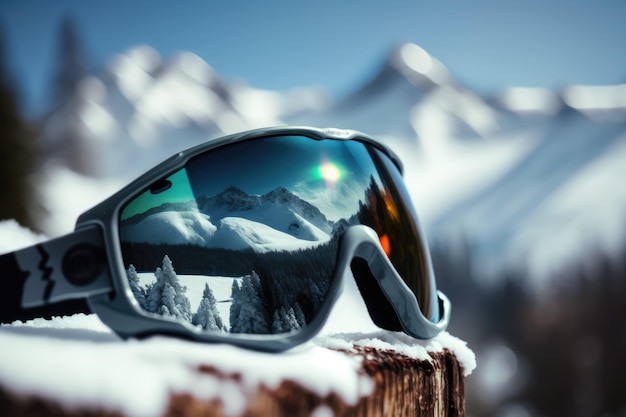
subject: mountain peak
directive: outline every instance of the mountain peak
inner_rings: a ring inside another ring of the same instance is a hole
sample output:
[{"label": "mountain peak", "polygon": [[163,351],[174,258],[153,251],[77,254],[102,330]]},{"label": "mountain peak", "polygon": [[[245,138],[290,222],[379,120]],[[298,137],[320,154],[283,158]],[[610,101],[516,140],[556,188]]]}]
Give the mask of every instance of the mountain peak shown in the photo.
[{"label": "mountain peak", "polygon": [[261,196],[261,201],[279,205],[289,205],[294,206],[291,208],[297,208],[304,209],[308,211],[312,211],[319,212],[319,210],[286,188],[284,187],[278,187],[273,190]]},{"label": "mountain peak", "polygon": [[[260,206],[261,202],[258,196],[250,195],[236,186],[230,186],[213,197],[208,198],[207,200],[211,206],[222,207],[232,211],[240,211],[251,210]],[[207,205],[207,201],[200,204],[204,207]]]},{"label": "mountain peak", "polygon": [[284,203],[289,201],[300,200],[300,198],[284,187],[279,187],[263,195],[262,197],[265,201],[276,202],[280,202]]},{"label": "mountain peak", "polygon": [[391,52],[387,61],[387,67],[391,68],[399,72],[415,85],[422,87],[430,87],[455,83],[454,79],[444,65],[437,59],[433,57],[422,48],[413,43],[406,43],[397,47]]}]

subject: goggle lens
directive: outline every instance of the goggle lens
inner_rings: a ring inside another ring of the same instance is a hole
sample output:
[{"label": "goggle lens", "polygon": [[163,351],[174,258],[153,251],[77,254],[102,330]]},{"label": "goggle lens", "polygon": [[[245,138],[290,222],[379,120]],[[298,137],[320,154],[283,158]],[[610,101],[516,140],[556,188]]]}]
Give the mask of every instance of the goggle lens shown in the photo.
[{"label": "goggle lens", "polygon": [[225,333],[280,334],[296,331],[317,318],[333,284],[341,235],[349,226],[361,224],[372,227],[378,235],[383,249],[402,278],[418,299],[425,316],[433,321],[439,319],[432,311],[436,295],[423,270],[430,267],[415,214],[397,168],[385,154],[368,144],[359,141],[317,140],[302,136],[274,136],[225,145],[190,159],[184,168],[157,182],[123,207],[119,225],[122,251],[131,289],[139,306],[147,312],[187,322],[206,330]]}]

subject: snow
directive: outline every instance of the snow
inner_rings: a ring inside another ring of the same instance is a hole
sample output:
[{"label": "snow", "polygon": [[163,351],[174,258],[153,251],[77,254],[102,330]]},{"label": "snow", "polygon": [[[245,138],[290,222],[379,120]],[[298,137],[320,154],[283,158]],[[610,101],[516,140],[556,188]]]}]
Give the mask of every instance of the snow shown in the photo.
[{"label": "snow", "polygon": [[3,238],[0,241],[0,254],[20,249],[36,244],[49,239],[46,236],[35,233],[30,230],[23,227],[16,221],[12,219],[7,220],[0,220],[0,230]]},{"label": "snow", "polygon": [[441,213],[494,184],[497,180],[506,174],[510,168],[524,159],[534,148],[537,144],[537,140],[529,135],[512,135],[501,140],[494,140],[487,143],[459,142],[438,143],[439,149],[432,152],[429,158],[420,159],[418,163],[405,166],[406,177],[410,179],[408,187],[421,220],[427,225],[434,222]]},{"label": "snow", "polygon": [[200,209],[195,199],[185,203],[186,209],[181,208],[180,203],[173,209],[165,203],[156,213],[150,211],[145,214],[140,214],[122,227],[121,234],[122,241],[126,241],[156,244],[166,243],[161,240],[166,236],[169,243],[178,244],[192,244],[211,248],[242,249],[251,248],[261,253],[271,250],[295,250],[308,248],[329,241],[332,229],[330,223],[317,209],[285,189],[273,191],[262,196],[250,196],[237,188],[203,200]]},{"label": "snow", "polygon": [[314,340],[316,344],[330,348],[351,351],[355,351],[355,347],[368,347],[383,350],[391,350],[415,359],[425,361],[432,360],[428,353],[435,352],[441,352],[445,349],[452,351],[463,366],[464,376],[469,376],[475,368],[475,357],[472,351],[468,349],[466,343],[446,332],[442,333],[433,339],[417,343],[412,337],[400,332],[391,332],[383,330],[367,333],[351,333],[335,334],[328,336],[321,336]]},{"label": "snow", "polygon": [[535,114],[543,114],[552,115],[557,113],[561,107],[561,103],[557,95],[548,89],[543,88],[521,87],[513,87],[504,91],[501,96],[501,100],[504,107],[512,111],[528,115]]},{"label": "snow", "polygon": [[583,169],[566,184],[544,201],[537,212],[521,224],[522,232],[515,237],[505,257],[510,261],[521,256],[527,259],[528,276],[534,278],[534,289],[545,290],[550,281],[549,277],[565,265],[571,265],[585,259],[581,258],[572,259],[571,254],[595,251],[616,257],[626,244],[626,239],[623,232],[626,225],[626,216],[622,202],[626,201],[626,188],[623,184],[623,180],[626,176],[626,134],[617,141]]},{"label": "snow", "polygon": [[[88,407],[120,410],[131,416],[158,416],[165,410],[170,393],[190,393],[201,399],[221,399],[229,415],[239,414],[244,406],[246,394],[262,384],[274,389],[285,379],[303,382],[310,389],[322,396],[335,391],[349,403],[355,403],[359,397],[370,392],[373,383],[357,373],[359,363],[339,353],[311,344],[295,351],[278,355],[247,351],[227,345],[206,346],[163,337],[140,341],[119,342],[112,336],[105,342],[102,337],[90,340],[88,331],[78,334],[64,327],[62,319],[51,322],[47,333],[28,332],[29,326],[13,326],[1,329],[0,336],[3,347],[3,357],[0,361],[0,380],[4,386],[20,394],[37,394],[57,399],[70,408]],[[201,365],[215,367],[225,374],[239,374],[243,377],[240,385],[209,375],[195,372]],[[95,320],[93,316],[84,316],[84,321]],[[28,367],[23,366],[25,358],[30,362]],[[62,373],[63,383],[58,383]]]},{"label": "snow", "polygon": [[[464,343],[446,333],[428,342],[418,341],[402,334],[383,331],[323,336],[287,352],[274,354],[246,350],[228,345],[206,345],[165,337],[155,337],[144,340],[121,341],[93,315],[78,315],[49,321],[40,319],[0,327],[0,344],[4,347],[0,361],[0,384],[14,393],[24,395],[39,395],[57,400],[70,409],[81,408],[101,408],[119,411],[131,416],[146,417],[158,416],[164,411],[170,394],[190,393],[200,399],[217,399],[222,401],[228,415],[238,415],[244,406],[246,395],[261,385],[276,389],[284,380],[295,381],[320,396],[336,393],[348,404],[354,404],[373,389],[373,382],[359,372],[360,361],[332,349],[354,350],[353,345],[394,350],[419,360],[431,360],[427,352],[440,352],[445,348],[453,351],[464,366],[465,375],[469,375],[474,368],[474,356]],[[201,366],[215,367],[226,375],[241,375],[240,385],[195,371]]]},{"label": "snow", "polygon": [[[226,217],[221,220],[220,226],[215,234],[212,242],[216,247],[236,250],[240,249],[253,248],[255,251],[263,253],[268,251],[306,249],[324,242],[325,241],[312,241],[300,239],[261,223],[242,218],[232,217]],[[326,235],[326,242],[330,237]]]},{"label": "snow", "polygon": [[622,111],[626,109],[626,84],[618,85],[593,86],[573,85],[567,87],[564,92],[564,99],[567,104],[574,108],[585,110],[608,110],[621,109]]},{"label": "snow", "polygon": [[[189,211],[173,211],[165,211],[152,214],[136,224],[126,225],[123,230],[122,239],[131,241],[158,244],[164,243],[181,244],[189,243],[204,246],[208,244],[214,236],[217,229],[211,222],[208,216],[199,212]],[[167,243],[161,240],[167,235]]]},{"label": "snow", "polygon": [[396,67],[399,71],[404,72],[408,79],[415,78],[416,74],[419,81],[419,76],[424,77],[434,83],[442,85],[451,83],[454,81],[447,69],[442,63],[416,44],[408,43],[399,47],[395,54],[392,58]]},{"label": "snow", "polygon": [[[328,241],[330,236],[317,228],[296,214],[291,217],[297,217],[302,227],[304,234],[303,238],[298,238],[263,223],[239,217],[225,217],[220,220],[217,226],[213,225],[208,216],[201,213],[188,211],[165,211],[150,215],[136,224],[126,225],[123,231],[122,239],[130,241],[157,244],[164,243],[161,238],[167,235],[169,243],[178,244],[189,243],[207,247],[232,249],[236,250],[251,248],[258,252],[263,253],[272,250],[293,250],[309,248]],[[284,223],[286,218],[277,219]]]},{"label": "snow", "polygon": [[[353,350],[353,344],[393,350],[417,359],[430,360],[427,352],[440,352],[447,349],[454,353],[462,364],[466,376],[476,367],[474,354],[465,343],[445,332],[430,341],[420,341],[400,333],[383,331],[375,327],[364,311],[365,307],[357,292],[353,278],[348,283],[323,332],[311,341],[281,354],[273,354],[247,350],[228,345],[208,345],[166,337],[154,337],[149,339],[122,341],[94,315],[78,315],[49,320],[39,319],[0,326],[0,386],[17,395],[35,395],[60,401],[67,409],[105,409],[139,417],[156,417],[164,412],[170,394],[189,393],[200,399],[222,401],[227,415],[238,415],[243,411],[246,396],[261,385],[274,388],[286,380],[292,380],[323,397],[334,392],[350,405],[373,390],[373,382],[360,372],[360,361],[333,349]],[[4,252],[25,244],[34,244],[43,238],[11,221],[2,221],[0,231],[5,243]],[[226,375],[241,375],[239,384],[196,370],[201,366],[215,367]],[[328,415],[328,410],[321,408],[315,412],[321,416]],[[349,332],[335,333],[343,328]]]},{"label": "snow", "polygon": [[43,198],[45,207],[50,211],[51,216],[47,217],[42,227],[49,236],[53,237],[62,235],[71,232],[79,215],[109,197],[125,185],[125,181],[117,179],[96,179],[83,176],[76,173],[65,167],[53,165],[46,168],[44,185],[42,189]]}]

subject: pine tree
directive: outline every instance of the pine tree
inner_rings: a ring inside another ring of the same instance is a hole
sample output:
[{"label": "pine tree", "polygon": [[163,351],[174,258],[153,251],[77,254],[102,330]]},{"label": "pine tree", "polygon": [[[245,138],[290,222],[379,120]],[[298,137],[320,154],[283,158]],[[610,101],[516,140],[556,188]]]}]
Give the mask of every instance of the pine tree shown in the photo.
[{"label": "pine tree", "polygon": [[136,300],[143,309],[147,309],[146,300],[146,294],[145,290],[141,287],[138,275],[136,269],[132,263],[127,270],[127,275],[132,293]]},{"label": "pine tree", "polygon": [[158,312],[161,306],[162,294],[163,294],[164,286],[163,274],[161,268],[157,267],[155,274],[156,280],[151,287],[147,295],[146,305],[147,307],[147,311],[154,313]]},{"label": "pine tree", "polygon": [[284,312],[285,316],[285,320],[288,325],[289,332],[290,331],[294,331],[300,329],[300,326],[296,318],[296,316],[293,307],[289,307],[291,308],[285,310]]},{"label": "pine tree", "polygon": [[162,266],[157,268],[155,272],[156,281],[151,288],[146,301],[147,310],[154,313],[169,315],[173,316],[180,320],[192,323],[192,316],[190,303],[186,295],[187,288],[181,285],[179,280],[174,270],[173,265],[169,257],[166,254],[163,259]]},{"label": "pine tree", "polygon": [[241,302],[239,297],[240,287],[238,282],[235,278],[232,283],[231,290],[231,304],[229,314],[230,331],[233,331],[233,324],[236,323],[241,309]]},{"label": "pine tree", "polygon": [[163,288],[160,306],[157,312],[164,316],[170,316],[176,318],[180,318],[180,312],[177,307],[175,299],[176,295],[175,289],[167,282],[165,282]]},{"label": "pine tree", "polygon": [[171,317],[173,316],[170,312],[167,306],[163,305],[159,308],[158,313],[159,314],[165,317]]},{"label": "pine tree", "polygon": [[60,123],[47,123],[57,127],[45,131],[45,143],[47,153],[53,158],[57,159],[71,169],[81,174],[92,175],[96,173],[96,156],[90,143],[85,123],[80,116],[87,102],[80,93],[80,85],[86,78],[88,74],[86,57],[75,21],[70,16],[66,16],[62,22],[59,35],[58,63],[52,81],[53,90],[51,96],[52,106],[52,113],[49,117],[62,119]]},{"label": "pine tree", "polygon": [[23,118],[20,111],[15,80],[13,80],[6,65],[6,55],[3,29],[0,26],[0,154],[3,158],[0,162],[0,219],[15,219],[21,224],[37,231],[41,230],[39,226],[39,219],[44,213],[36,183],[38,172],[38,168],[41,164],[42,154],[41,147],[34,130]]},{"label": "pine tree", "polygon": [[242,280],[242,284],[233,303],[234,306],[239,309],[239,313],[233,317],[235,321],[231,321],[231,332],[236,333],[259,334],[269,334],[271,329],[267,315],[266,307],[262,297],[262,290],[259,276],[253,271],[251,275],[245,276]]},{"label": "pine tree", "polygon": [[87,75],[87,71],[86,56],[75,20],[69,15],[62,20],[59,35],[59,58],[53,80],[52,101],[55,108],[65,103],[76,94],[79,84]]},{"label": "pine tree", "polygon": [[225,327],[217,309],[215,298],[207,282],[203,292],[203,296],[196,313],[193,318],[193,324],[199,326],[205,330],[218,331],[224,331]]},{"label": "pine tree", "polygon": [[283,322],[280,315],[279,310],[275,310],[273,316],[272,329],[272,333],[275,334],[279,334],[287,332],[283,329]]},{"label": "pine tree", "polygon": [[203,292],[203,299],[208,299],[209,303],[216,325],[219,330],[226,330],[226,327],[221,317],[217,308],[217,302],[215,298],[213,293],[208,285],[209,284],[205,284],[205,288]]},{"label": "pine tree", "polygon": [[272,331],[275,334],[283,333],[287,333],[298,330],[301,326],[298,321],[293,307],[288,308],[288,309],[283,306],[276,310],[275,311],[273,316]]},{"label": "pine tree", "polygon": [[293,308],[296,321],[298,324],[299,328],[305,327],[306,323],[306,319],[303,311],[299,303],[296,302]]}]

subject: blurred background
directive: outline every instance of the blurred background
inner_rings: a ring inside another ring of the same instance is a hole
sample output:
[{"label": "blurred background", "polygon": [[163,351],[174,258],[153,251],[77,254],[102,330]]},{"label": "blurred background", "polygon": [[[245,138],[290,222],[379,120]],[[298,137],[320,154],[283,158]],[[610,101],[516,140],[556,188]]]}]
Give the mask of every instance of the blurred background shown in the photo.
[{"label": "blurred background", "polygon": [[223,2],[20,1],[4,0],[0,5],[0,219],[12,219],[35,231],[52,237],[72,230],[75,217],[172,153],[216,136],[256,127],[295,124],[353,128],[375,135],[397,151],[405,163],[405,176],[430,243],[439,286],[453,301],[451,333],[467,341],[477,355],[478,369],[467,379],[467,408],[470,416],[626,416],[626,329],[626,139],[626,3],[621,1],[571,2],[422,1],[356,2],[237,1]]}]

